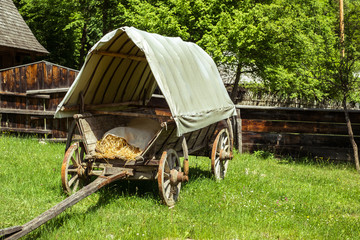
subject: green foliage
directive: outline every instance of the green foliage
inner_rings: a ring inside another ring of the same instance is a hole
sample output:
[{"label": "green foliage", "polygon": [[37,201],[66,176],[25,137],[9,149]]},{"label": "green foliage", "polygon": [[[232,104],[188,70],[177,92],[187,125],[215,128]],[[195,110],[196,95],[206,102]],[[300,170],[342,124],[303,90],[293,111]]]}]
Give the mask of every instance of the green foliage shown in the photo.
[{"label": "green foliage", "polygon": [[359,21],[360,6],[358,1],[345,1],[345,59],[340,61],[340,50],[338,25],[338,1],[312,0],[295,1],[289,0],[260,1],[250,0],[105,0],[71,0],[67,1],[51,0],[15,0],[25,19],[40,41],[51,53],[48,60],[68,66],[79,68],[91,46],[110,30],[126,25],[169,36],[178,36],[186,40],[196,42],[212,55],[216,63],[224,63],[237,70],[239,74],[248,73],[262,80],[259,88],[265,91],[293,98],[322,101],[331,98],[337,99],[346,92],[351,101],[359,101],[358,80],[353,73],[360,71],[359,54],[360,38]]},{"label": "green foliage", "polygon": [[[360,222],[359,216],[360,208],[359,199],[358,176],[351,166],[344,164],[340,165],[299,163],[285,159],[277,159],[263,151],[259,157],[248,154],[235,154],[234,160],[230,162],[227,176],[224,181],[216,182],[210,176],[210,159],[190,157],[190,182],[183,185],[180,195],[180,200],[173,209],[161,205],[156,182],[142,181],[118,181],[89,196],[30,234],[23,239],[188,239],[346,239],[357,239],[360,234],[359,226]],[[64,150],[64,144],[41,144],[35,139],[19,138],[0,136],[0,209],[0,229],[25,223],[63,200],[66,196],[61,194],[60,171]]]}]

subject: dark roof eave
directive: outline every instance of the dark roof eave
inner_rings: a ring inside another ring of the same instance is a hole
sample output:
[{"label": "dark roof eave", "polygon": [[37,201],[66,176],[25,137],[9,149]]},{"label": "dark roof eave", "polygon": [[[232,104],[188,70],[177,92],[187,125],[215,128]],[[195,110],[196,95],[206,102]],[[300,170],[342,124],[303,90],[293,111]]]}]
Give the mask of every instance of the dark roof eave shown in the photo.
[{"label": "dark roof eave", "polygon": [[0,45],[0,50],[11,50],[15,51],[32,55],[39,56],[44,56],[50,54],[44,47],[44,50],[32,50],[20,48],[12,47],[8,46]]}]

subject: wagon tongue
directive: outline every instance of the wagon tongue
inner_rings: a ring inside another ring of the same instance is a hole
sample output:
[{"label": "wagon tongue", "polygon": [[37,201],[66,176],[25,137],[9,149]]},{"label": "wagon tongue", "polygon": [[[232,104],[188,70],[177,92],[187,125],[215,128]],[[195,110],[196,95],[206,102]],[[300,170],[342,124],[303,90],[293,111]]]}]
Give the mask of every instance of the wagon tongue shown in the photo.
[{"label": "wagon tongue", "polygon": [[48,221],[55,217],[67,209],[75,204],[108,184],[117,180],[125,178],[133,174],[125,170],[109,176],[101,176],[91,183],[72,195],[67,198],[50,209],[40,215],[27,223],[21,226],[17,226],[4,229],[0,229],[0,239],[6,238],[4,240],[17,239],[29,233]]}]

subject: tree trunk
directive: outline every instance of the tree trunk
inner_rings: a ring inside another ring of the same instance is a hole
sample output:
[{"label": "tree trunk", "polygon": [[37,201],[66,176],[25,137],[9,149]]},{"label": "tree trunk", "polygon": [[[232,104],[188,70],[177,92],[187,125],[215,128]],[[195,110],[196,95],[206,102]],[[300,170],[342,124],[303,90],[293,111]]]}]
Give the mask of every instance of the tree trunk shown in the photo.
[{"label": "tree trunk", "polygon": [[87,50],[86,52],[87,36],[87,24],[85,20],[83,27],[82,32],[81,42],[80,55],[79,67],[80,66],[82,66],[86,55]]},{"label": "tree trunk", "polygon": [[238,88],[241,72],[241,66],[240,62],[237,66],[237,68],[235,80],[234,85],[232,91],[230,95],[231,100],[234,102],[235,102],[237,96]]},{"label": "tree trunk", "polygon": [[349,114],[346,103],[346,96],[344,96],[343,101],[343,108],[344,110],[346,123],[350,140],[353,150],[354,155],[354,159],[357,172],[360,174],[359,156],[358,153],[358,147],[355,141],[353,132],[351,122],[349,116]]},{"label": "tree trunk", "polygon": [[104,36],[107,32],[108,34],[109,29],[108,18],[109,4],[109,0],[103,0],[102,15],[103,28],[102,31]]}]

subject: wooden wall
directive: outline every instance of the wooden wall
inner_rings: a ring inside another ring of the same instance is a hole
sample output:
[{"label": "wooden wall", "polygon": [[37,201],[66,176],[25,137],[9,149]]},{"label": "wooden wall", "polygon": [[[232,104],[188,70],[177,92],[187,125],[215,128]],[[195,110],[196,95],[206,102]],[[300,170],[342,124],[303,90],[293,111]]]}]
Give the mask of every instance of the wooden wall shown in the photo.
[{"label": "wooden wall", "polygon": [[[295,157],[309,156],[322,159],[340,160],[351,161],[353,157],[352,150],[349,139],[343,111],[339,110],[311,109],[272,107],[236,106],[240,110],[241,126],[240,128],[242,133],[239,137],[241,150],[245,152],[252,152],[258,150],[264,150],[273,152],[277,154],[289,154]],[[354,110],[350,112],[350,118],[353,124],[353,130],[356,137],[356,141],[360,144],[360,110]]]},{"label": "wooden wall", "polygon": [[57,106],[65,95],[68,89],[77,76],[78,71],[67,68],[47,62],[42,61],[34,63],[0,70],[0,131],[21,132],[42,134],[48,134],[54,138],[65,138],[70,119],[52,119]]}]

